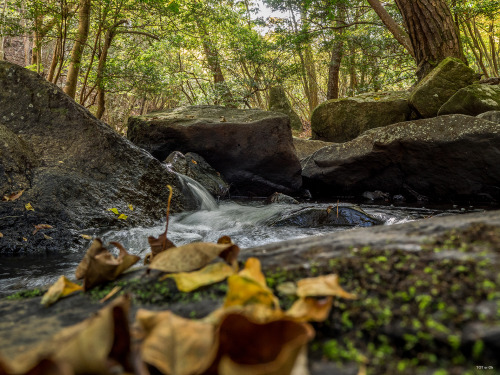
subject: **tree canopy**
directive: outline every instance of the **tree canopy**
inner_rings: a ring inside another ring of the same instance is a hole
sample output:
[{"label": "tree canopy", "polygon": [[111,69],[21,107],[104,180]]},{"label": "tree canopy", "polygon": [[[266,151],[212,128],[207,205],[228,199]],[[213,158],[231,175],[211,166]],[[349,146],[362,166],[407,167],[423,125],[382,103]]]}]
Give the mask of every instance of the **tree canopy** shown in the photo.
[{"label": "tree canopy", "polygon": [[[313,109],[324,100],[350,96],[371,91],[407,89],[429,69],[447,55],[460,57],[486,78],[498,75],[499,23],[500,1],[457,0],[419,1],[400,0],[382,3],[376,0],[120,0],[0,0],[0,58],[28,67],[62,88],[78,102],[122,132],[129,115],[189,104],[216,104],[247,108],[269,108],[269,87],[276,85],[283,87],[294,109],[304,121],[308,120]],[[428,35],[419,35],[417,24],[430,26]],[[418,7],[434,6],[436,11],[431,14],[419,11]],[[435,19],[440,17],[443,33],[435,33]],[[269,10],[279,11],[279,16],[261,13],[264,6]],[[443,37],[445,28],[450,33]]]}]

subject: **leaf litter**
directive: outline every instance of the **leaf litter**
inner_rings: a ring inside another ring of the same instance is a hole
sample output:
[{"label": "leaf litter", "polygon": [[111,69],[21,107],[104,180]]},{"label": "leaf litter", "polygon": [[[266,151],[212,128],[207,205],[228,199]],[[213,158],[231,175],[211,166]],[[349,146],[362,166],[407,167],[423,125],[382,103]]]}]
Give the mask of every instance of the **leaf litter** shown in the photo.
[{"label": "leaf litter", "polygon": [[[286,290],[298,298],[289,310],[282,311],[279,300],[267,284],[258,258],[248,258],[239,273],[237,259],[240,249],[225,235],[216,244],[199,242],[177,247],[167,238],[169,210],[172,191],[171,186],[167,208],[167,220],[165,230],[158,238],[150,237],[149,269],[167,273],[159,279],[172,278],[180,292],[190,292],[203,286],[227,280],[227,291],[223,305],[201,320],[183,318],[170,311],[151,311],[139,309],[132,327],[128,321],[131,298],[126,294],[117,297],[95,315],[82,322],[64,329],[34,349],[12,360],[0,359],[0,374],[41,374],[67,375],[72,374],[133,374],[146,375],[152,373],[183,375],[199,374],[210,375],[260,375],[269,374],[282,375],[291,374],[295,366],[304,367],[303,360],[297,361],[299,354],[303,357],[307,343],[314,337],[314,330],[308,321],[322,322],[328,318],[334,296],[351,299],[356,297],[340,288],[337,274],[299,280],[296,285],[288,285]],[[82,290],[87,291],[98,285],[115,279],[139,260],[138,256],[129,254],[120,243],[111,242],[120,252],[116,258],[103,245],[101,239],[94,239],[75,272],[76,279],[83,279],[83,286],[75,284],[63,276],[43,295],[41,303],[48,307],[60,299]],[[121,289],[117,285],[101,302],[105,302],[118,295]],[[45,224],[39,224],[35,230],[46,229]]]}]

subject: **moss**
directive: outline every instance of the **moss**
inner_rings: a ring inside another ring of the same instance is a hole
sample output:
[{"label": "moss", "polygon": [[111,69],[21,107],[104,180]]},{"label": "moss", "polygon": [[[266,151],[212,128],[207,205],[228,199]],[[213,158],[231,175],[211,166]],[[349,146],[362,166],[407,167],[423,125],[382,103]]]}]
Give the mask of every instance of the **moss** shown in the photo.
[{"label": "moss", "polygon": [[4,297],[8,300],[16,300],[32,298],[42,296],[45,292],[46,291],[37,288],[36,289],[19,291],[6,297]]}]

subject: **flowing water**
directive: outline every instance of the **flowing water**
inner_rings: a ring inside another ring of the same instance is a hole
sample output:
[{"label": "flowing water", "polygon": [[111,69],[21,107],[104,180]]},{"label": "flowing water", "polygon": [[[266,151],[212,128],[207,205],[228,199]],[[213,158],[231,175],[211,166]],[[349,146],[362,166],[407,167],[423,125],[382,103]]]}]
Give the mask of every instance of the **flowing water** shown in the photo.
[{"label": "flowing water", "polygon": [[[168,236],[177,246],[196,241],[216,242],[222,235],[228,235],[242,249],[279,241],[316,235],[322,235],[338,231],[351,229],[353,227],[326,227],[304,228],[285,226],[276,227],[268,225],[269,220],[285,213],[295,211],[298,207],[315,206],[326,209],[328,204],[307,203],[299,205],[281,204],[265,205],[261,202],[251,201],[224,201],[218,204],[206,190],[194,180],[181,175],[183,184],[196,198],[201,209],[197,211],[180,213],[171,215],[168,230]],[[85,251],[80,249],[53,256],[4,257],[0,259],[0,297],[10,294],[22,289],[41,287],[51,284],[62,274],[74,279],[74,272]],[[152,236],[156,237],[164,231],[165,224],[163,223],[155,227],[142,227],[104,232],[98,234],[105,244],[111,241],[118,241],[130,252],[142,257],[149,251],[147,237]],[[423,208],[395,207],[368,205],[359,206],[367,213],[382,220],[387,225],[411,221],[443,213],[443,211]],[[460,210],[447,210],[448,214],[460,213]]]}]

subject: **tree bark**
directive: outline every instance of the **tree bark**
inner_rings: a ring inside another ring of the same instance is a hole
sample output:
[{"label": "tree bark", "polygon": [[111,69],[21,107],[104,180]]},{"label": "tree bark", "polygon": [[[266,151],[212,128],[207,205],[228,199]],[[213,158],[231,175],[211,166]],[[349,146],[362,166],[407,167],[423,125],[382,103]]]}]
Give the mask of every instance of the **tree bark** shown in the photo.
[{"label": "tree bark", "polygon": [[342,40],[343,36],[344,28],[339,26],[342,26],[345,22],[345,9],[338,4],[337,13],[337,19],[334,26],[340,27],[338,30],[333,45],[331,53],[331,57],[329,67],[328,79],[327,88],[327,100],[335,99],[339,99],[339,88],[340,72],[341,62],[343,57],[344,51],[344,41]]},{"label": "tree bark", "polygon": [[64,90],[66,94],[67,94],[74,99],[76,94],[77,82],[80,70],[83,51],[88,37],[90,22],[91,0],[80,0],[79,19],[79,23],[77,35],[72,51],[70,64],[68,70],[67,78]]},{"label": "tree bark", "polygon": [[394,0],[402,15],[405,26],[408,32],[417,65],[417,76],[419,80],[423,78],[434,67],[442,60],[447,57],[455,57],[465,62],[466,60],[461,47],[459,33],[457,29],[450,10],[445,0]]},{"label": "tree bark", "polygon": [[409,37],[405,30],[396,23],[395,21],[389,14],[379,0],[367,0],[373,9],[387,28],[392,34],[399,43],[415,58],[415,54]]},{"label": "tree bark", "polygon": [[4,27],[3,25],[5,21],[5,17],[7,2],[7,0],[3,0],[2,15],[2,19],[0,23],[0,61],[5,59],[4,44],[5,40],[4,33]]}]

